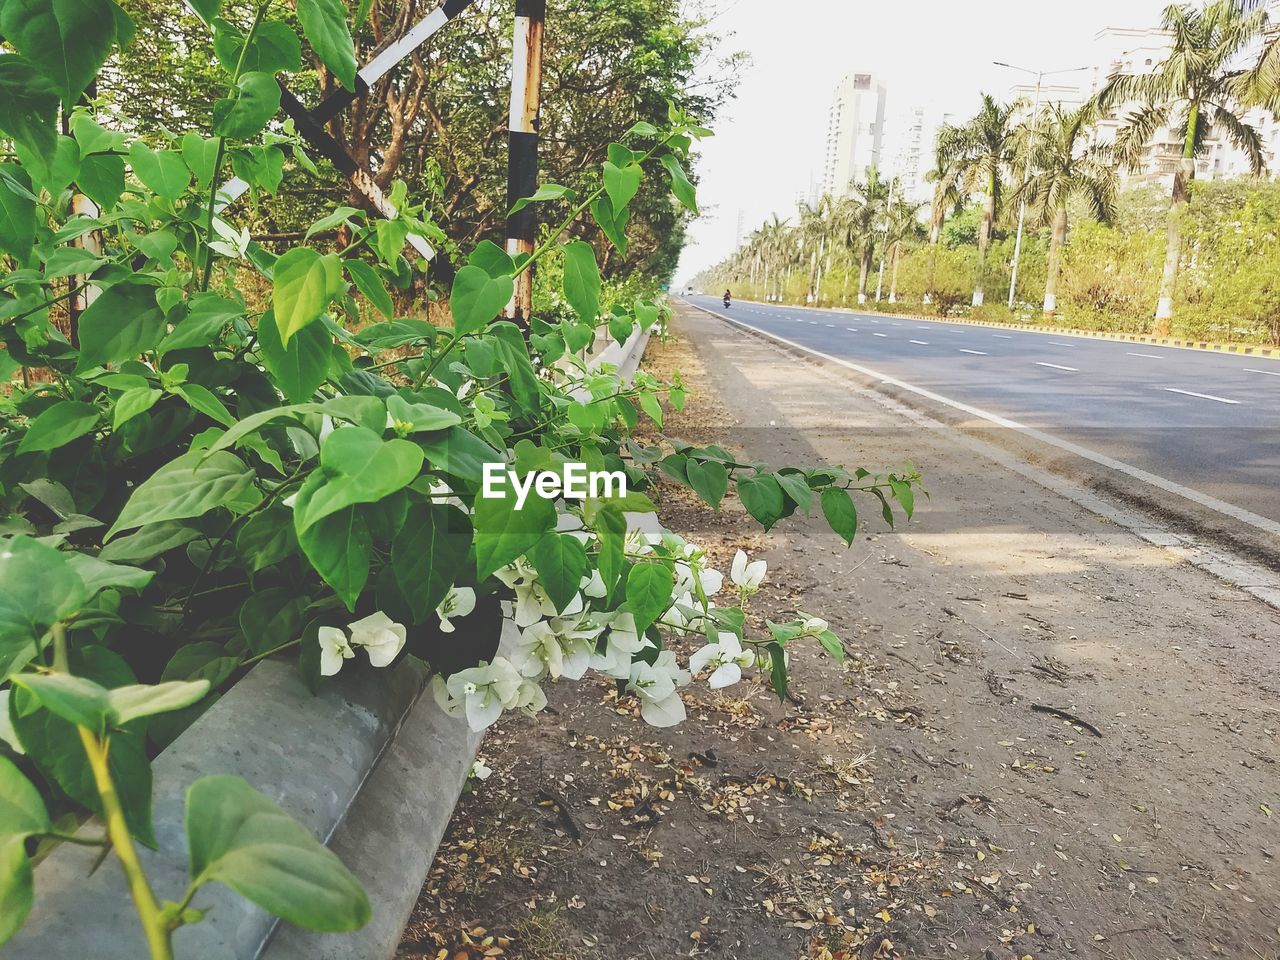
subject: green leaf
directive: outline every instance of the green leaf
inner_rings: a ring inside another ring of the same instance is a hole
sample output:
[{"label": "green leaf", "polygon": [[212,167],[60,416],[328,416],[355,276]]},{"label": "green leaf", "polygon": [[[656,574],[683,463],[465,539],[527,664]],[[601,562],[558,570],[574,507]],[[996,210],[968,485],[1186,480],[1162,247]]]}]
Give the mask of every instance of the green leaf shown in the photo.
[{"label": "green leaf", "polygon": [[571,201],[576,199],[577,195],[575,191],[565,186],[554,183],[548,183],[539,186],[532,196],[519,198],[509,211],[508,216],[516,214],[530,204],[534,203],[566,199]]},{"label": "green leaf", "polygon": [[156,351],[162,355],[169,351],[207,346],[216,341],[220,333],[228,324],[245,315],[245,310],[239,303],[211,292],[204,292],[193,297],[188,305],[187,314],[161,342]]},{"label": "green leaf", "polygon": [[45,262],[45,278],[54,278],[80,274],[90,274],[100,267],[105,261],[83,249],[75,247],[61,247],[54,251]]},{"label": "green leaf", "polygon": [[400,254],[404,247],[409,231],[409,225],[403,220],[378,220],[375,226],[375,248],[385,264],[394,270],[399,260]]},{"label": "green leaf", "polygon": [[784,509],[783,492],[775,476],[767,473],[763,473],[741,479],[737,483],[738,496],[747,510],[767,531],[781,517]]},{"label": "green leaf", "polygon": [[241,72],[259,72],[268,74],[297,72],[300,67],[301,47],[294,30],[281,21],[265,20],[258,24],[251,43],[241,59],[245,34],[237,27],[221,18],[215,21],[214,50],[219,60],[228,72],[234,71],[239,63]]},{"label": "green leaf", "polygon": [[671,603],[674,579],[672,570],[665,564],[654,561],[645,561],[634,565],[629,572],[626,583],[626,599],[636,624],[637,633],[642,633],[665,612]]},{"label": "green leaf", "polygon": [[298,247],[288,251],[277,260],[273,273],[272,305],[282,344],[287,345],[292,335],[318,319],[330,301],[330,291],[335,285],[328,263],[318,252],[308,247]]},{"label": "green leaf", "polygon": [[[17,54],[0,54],[0,128],[39,159],[44,167],[51,167],[55,156],[57,140],[55,122],[58,111],[59,95],[57,88],[31,61]],[[11,7],[6,3],[3,8],[8,11]]]},{"label": "green leaf", "polygon": [[218,149],[218,140],[214,138],[205,138],[194,132],[187,132],[181,140],[181,155],[188,168],[196,179],[198,187],[205,190],[211,183],[214,175]]},{"label": "green leaf", "polygon": [[134,534],[112,540],[99,551],[98,559],[115,562],[132,563],[143,563],[196,539],[201,534],[196,528],[173,521],[145,525]]},{"label": "green leaf", "polygon": [[272,74],[257,72],[242,74],[237,83],[236,97],[217,100],[213,109],[213,132],[218,136],[245,141],[256,136],[280,108],[280,87]]},{"label": "green leaf", "polygon": [[529,552],[529,559],[537,572],[548,597],[555,604],[557,611],[563,611],[579,593],[581,582],[588,570],[588,560],[584,545],[574,536],[553,534],[543,537]]},{"label": "green leaf", "polygon": [[297,15],[304,34],[320,60],[348,90],[355,91],[356,60],[354,46],[346,21],[346,7],[340,0],[297,0]]},{"label": "green leaf", "polygon": [[391,563],[396,583],[414,618],[415,623],[425,622],[444,599],[462,571],[473,537],[470,521],[459,509],[443,504],[413,504],[392,544]]},{"label": "green leaf", "polygon": [[170,681],[152,685],[142,684],[120,687],[109,691],[107,697],[108,706],[112,713],[111,722],[116,725],[122,725],[139,718],[183,709],[203,698],[210,688],[209,680],[201,679],[190,681]]},{"label": "green leaf", "polygon": [[26,838],[15,835],[0,838],[0,944],[5,944],[21,927],[33,906],[34,893],[32,864],[26,851]]},{"label": "green leaf", "polygon": [[315,570],[352,611],[368,579],[372,549],[372,539],[366,523],[351,506],[325,517],[307,528],[298,538],[304,554]]},{"label": "green leaf", "polygon": [[785,494],[801,509],[808,515],[812,505],[813,492],[803,475],[778,473],[776,477]]},{"label": "green leaf", "polygon": [[686,464],[686,472],[689,483],[693,490],[714,509],[717,509],[727,491],[728,483],[728,474],[723,464],[717,461],[708,461],[701,463],[691,458]]},{"label": "green leaf", "polygon": [[234,454],[220,450],[206,457],[204,450],[192,450],[163,466],[136,488],[106,536],[107,541],[119,531],[163,521],[198,517],[235,499],[249,487],[255,477],[253,471]]},{"label": "green leaf", "polygon": [[187,793],[186,828],[192,879],[197,886],[210,881],[221,882],[265,910],[303,928],[323,932],[359,930],[371,916],[370,902],[359,884],[337,857],[273,802],[236,776],[218,775],[196,780]]},{"label": "green leaf", "polygon": [[237,422],[219,398],[211,391],[198,383],[186,383],[174,387],[173,392],[185,399],[191,407],[225,426],[231,427]]},{"label": "green leaf", "polygon": [[27,663],[37,652],[37,645],[52,624],[80,610],[89,598],[83,582],[71,567],[66,554],[53,547],[26,536],[16,536],[0,542],[0,583],[5,585],[0,592],[0,682]]},{"label": "green leaf", "polygon": [[385,441],[374,431],[357,425],[335,429],[325,441],[321,451],[322,470],[312,474],[300,491],[294,506],[295,526],[300,536],[312,525],[324,517],[353,504],[376,502],[403,488],[416,479],[424,461],[423,449],[410,441],[399,439]]},{"label": "green leaf", "polygon": [[247,436],[253,433],[274,419],[286,417],[295,417],[301,414],[322,412],[322,405],[313,403],[302,403],[278,407],[272,407],[258,412],[244,418],[214,441],[205,451],[206,456],[231,447]]},{"label": "green leaf", "polygon": [[0,756],[0,837],[18,836],[23,837],[46,832],[52,829],[44,803],[38,791],[26,776],[7,758]]},{"label": "green leaf", "polygon": [[292,511],[281,506],[274,506],[253,515],[241,528],[236,538],[236,549],[251,574],[272,566],[297,552],[298,542],[294,527]]},{"label": "green leaf", "polygon": [[424,432],[444,429],[461,423],[462,419],[456,412],[424,403],[410,403],[398,395],[387,397],[386,410],[399,423],[411,425],[411,432]]},{"label": "green leaf", "polygon": [[67,555],[69,563],[83,582],[90,597],[106,587],[119,587],[135,590],[142,590],[155,575],[155,571],[109,562],[98,557],[82,553],[71,553]]},{"label": "green leaf", "polygon": [[514,261],[501,247],[489,240],[483,240],[477,245],[468,258],[468,264],[482,269],[490,276],[496,278],[513,275],[516,270]]},{"label": "green leaf", "polygon": [[189,6],[206,25],[211,25],[219,10],[221,4],[221,0],[186,0]]},{"label": "green leaf", "polygon": [[83,158],[77,180],[78,188],[95,203],[104,213],[114,208],[123,192],[125,184],[125,162],[122,156],[111,154],[96,154]]},{"label": "green leaf", "polygon": [[556,522],[556,511],[553,503],[531,492],[520,510],[515,509],[516,496],[507,484],[502,486],[502,497],[476,497],[474,518],[477,579],[484,580],[496,570],[526,553],[549,531],[554,529]]},{"label": "green leaf", "polygon": [[607,237],[622,255],[626,256],[627,242],[625,228],[629,218],[629,208],[624,208],[620,214],[615,213],[612,203],[607,195],[603,195],[592,203],[591,209],[593,217]]},{"label": "green leaf", "polygon": [[108,698],[109,690],[88,678],[62,673],[39,674],[24,673],[14,675],[10,682],[25,690],[42,706],[57,716],[77,726],[87,728],[99,736],[104,732],[113,715]]},{"label": "green leaf", "polygon": [[564,290],[566,298],[581,321],[594,326],[600,311],[599,300],[601,281],[594,250],[591,245],[583,241],[574,241],[563,246],[564,260]]},{"label": "green leaf", "polygon": [[31,422],[17,449],[18,454],[56,449],[92,431],[99,421],[101,410],[92,404],[76,401],[60,401],[45,410]]},{"label": "green leaf", "polygon": [[238,619],[241,632],[252,652],[256,654],[264,653],[288,639],[296,638],[302,625],[302,614],[309,602],[309,597],[299,595],[295,589],[286,587],[273,587],[251,594],[241,606]]},{"label": "green leaf", "polygon": [[482,268],[469,264],[459,269],[453,283],[450,302],[455,331],[459,334],[471,333],[481,329],[498,316],[510,301],[514,291],[514,282],[510,276],[492,277]]},{"label": "green leaf", "polygon": [[140,181],[157,195],[168,200],[177,200],[186,190],[191,178],[191,174],[181,154],[174,150],[153,151],[140,141],[135,141],[130,148],[129,157],[133,171]]},{"label": "green leaf", "polygon": [[[7,252],[20,261],[25,261],[30,254],[35,237],[35,218],[36,204],[29,191],[30,179],[25,170],[17,164],[3,163],[0,167],[4,177],[0,177],[0,251]],[[28,189],[21,193],[9,185],[11,180]]]},{"label": "green leaf", "polygon": [[272,379],[291,403],[298,404],[309,399],[328,376],[333,353],[333,340],[323,324],[313,324],[306,327],[292,337],[287,346],[282,345],[274,313],[269,309],[260,319],[257,328],[261,358]]},{"label": "green leaf", "polygon": [[832,530],[844,540],[846,544],[851,546],[856,534],[857,520],[856,507],[848,491],[841,488],[828,488],[823,490],[820,496],[820,503],[824,517]]},{"label": "green leaf", "polygon": [[130,278],[107,288],[86,309],[79,319],[80,352],[75,372],[80,373],[101,365],[133,358],[156,347],[164,332],[164,315],[156,302],[156,288],[140,279]]},{"label": "green leaf", "polygon": [[615,213],[626,208],[639,189],[643,173],[642,169],[637,163],[629,163],[620,166],[611,161],[606,161],[603,170],[605,188]]},{"label": "green leaf", "polygon": [[672,154],[663,155],[660,161],[670,176],[672,192],[679,202],[695,215],[699,214],[696,198],[696,192],[678,159]]},{"label": "green leaf", "polygon": [[343,261],[344,269],[361,294],[381,313],[389,320],[394,318],[394,305],[391,297],[376,270],[370,265],[362,261],[353,259]]},{"label": "green leaf", "polygon": [[112,5],[106,0],[6,0],[0,7],[0,33],[13,48],[36,64],[60,94],[63,104],[69,108],[97,75],[115,40],[116,29]]}]

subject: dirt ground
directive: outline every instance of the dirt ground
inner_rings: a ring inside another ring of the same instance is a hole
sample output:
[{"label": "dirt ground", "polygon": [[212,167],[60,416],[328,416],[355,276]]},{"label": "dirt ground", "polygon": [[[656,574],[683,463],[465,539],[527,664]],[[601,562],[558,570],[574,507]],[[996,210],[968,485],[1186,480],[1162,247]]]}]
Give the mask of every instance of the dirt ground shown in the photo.
[{"label": "dirt ground", "polygon": [[772,960],[851,958],[1280,958],[1280,767],[1280,671],[1274,651],[1280,628],[1277,612],[982,456],[947,430],[921,430],[877,402],[868,382],[794,357],[693,310],[681,310],[671,343],[651,345],[645,367],[661,376],[678,367],[696,391],[666,432],[695,442],[715,440],[772,465],[833,463],[879,469],[915,462],[930,492],[911,523],[890,532],[869,508],[851,550],[815,520],[795,516],[766,535],[732,502],[715,514],[672,486],[663,486],[659,509],[666,525],[708,545],[724,566],[738,545],[769,559],[769,585],[752,603],[753,620],[797,609],[825,616],[849,649],[843,666],[811,648],[793,656],[795,702],[782,703],[755,679],[720,696],[694,684],[685,695],[691,722],[673,730],[648,729],[606,683],[554,686],[548,716],[502,720],[481,749],[495,773],[460,802],[399,953],[400,958],[566,960],[708,957]]}]

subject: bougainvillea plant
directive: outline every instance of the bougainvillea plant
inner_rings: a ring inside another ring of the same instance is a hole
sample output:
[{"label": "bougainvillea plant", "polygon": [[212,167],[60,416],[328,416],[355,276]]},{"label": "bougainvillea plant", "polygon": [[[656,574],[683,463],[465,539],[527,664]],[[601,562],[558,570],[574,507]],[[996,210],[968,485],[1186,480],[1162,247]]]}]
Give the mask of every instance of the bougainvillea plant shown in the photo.
[{"label": "bougainvillea plant", "polygon": [[[725,687],[756,666],[784,693],[789,644],[812,637],[838,658],[842,646],[820,618],[801,616],[750,637],[742,604],[764,577],[763,562],[737,558],[726,583],[697,546],[670,532],[642,533],[635,517],[655,512],[646,492],[659,471],[718,507],[730,491],[766,529],[796,511],[818,511],[848,543],[858,526],[853,494],[869,496],[890,523],[894,503],[909,516],[918,476],[742,463],[722,447],[636,440],[641,416],[662,428],[663,399],[680,409],[685,389],[642,373],[629,382],[582,359],[600,336],[623,341],[665,319],[666,305],[642,299],[601,316],[596,248],[568,237],[580,218],[591,217],[614,246],[625,247],[629,204],[646,175],[669,179],[674,202],[697,210],[685,167],[692,142],[709,134],[673,105],[665,129],[641,122],[608,148],[598,188],[585,195],[548,183],[527,201],[564,214],[533,254],[514,260],[495,244],[481,241],[452,274],[449,327],[397,312],[391,290],[423,289],[431,270],[404,242],[413,233],[438,244],[443,235],[400,183],[390,193],[396,220],[341,206],[312,226],[351,238],[341,250],[313,242],[273,252],[253,241],[218,191],[231,172],[251,185],[244,203],[270,203],[285,169],[312,167],[289,125],[278,123],[276,72],[300,69],[298,31],[337,79],[353,83],[354,57],[345,8],[335,0],[265,1],[244,24],[212,0],[192,2],[211,30],[229,80],[208,127],[149,143],[98,124],[79,99],[115,46],[130,42],[131,21],[112,0],[0,2],[0,126],[18,160],[0,164],[0,375],[0,929],[0,943],[19,930],[33,903],[32,860],[58,842],[96,843],[115,853],[155,960],[173,956],[172,932],[201,919],[200,888],[219,881],[283,919],[321,932],[358,929],[371,915],[365,892],[336,858],[270,800],[237,777],[207,776],[190,785],[185,813],[191,881],[185,890],[153,891],[135,845],[153,846],[150,762],[259,659],[290,656],[313,689],[346,670],[389,669],[408,656],[430,664],[436,701],[481,730],[506,710],[539,711],[547,680],[611,677],[651,724],[684,719],[680,688],[698,673]],[[481,496],[487,463],[521,474],[562,471],[568,463],[627,478],[627,492],[585,498]],[[570,316],[521,328],[501,318],[517,274],[559,257]],[[702,638],[684,664],[666,641],[676,634]],[[73,328],[62,311],[78,289],[86,296]],[[502,622],[513,622],[519,641],[497,652]],[[75,831],[89,814],[106,826],[98,837]],[[245,297],[254,276],[269,296]]]}]

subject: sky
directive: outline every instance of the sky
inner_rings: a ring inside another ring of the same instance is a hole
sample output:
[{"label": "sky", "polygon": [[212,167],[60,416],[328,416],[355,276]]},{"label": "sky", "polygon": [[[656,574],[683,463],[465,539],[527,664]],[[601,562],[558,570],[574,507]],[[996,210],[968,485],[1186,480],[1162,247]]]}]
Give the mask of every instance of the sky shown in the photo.
[{"label": "sky", "polygon": [[786,218],[794,212],[797,196],[809,194],[811,182],[819,182],[831,96],[840,77],[852,71],[879,73],[887,89],[887,119],[914,105],[963,117],[975,113],[980,90],[1006,98],[1012,85],[1027,76],[992,65],[995,60],[1046,71],[1094,64],[1094,35],[1105,27],[1156,26],[1167,0],[917,0],[868,3],[860,0],[700,0],[712,17],[721,52],[748,51],[752,61],[742,74],[737,95],[714,124],[716,136],[703,144],[698,165],[701,218],[692,225],[676,278],[679,284],[733,252],[740,210],[746,235],[774,212]]}]

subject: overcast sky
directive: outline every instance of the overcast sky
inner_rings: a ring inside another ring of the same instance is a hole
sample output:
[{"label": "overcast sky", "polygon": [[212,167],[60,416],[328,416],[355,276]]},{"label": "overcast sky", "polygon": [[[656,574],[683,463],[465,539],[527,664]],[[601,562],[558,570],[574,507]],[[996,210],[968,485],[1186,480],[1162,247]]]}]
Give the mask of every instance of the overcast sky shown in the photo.
[{"label": "overcast sky", "polygon": [[1039,0],[906,0],[870,3],[854,0],[704,0],[707,8],[716,11],[714,26],[725,53],[745,49],[752,58],[733,101],[715,125],[717,135],[701,148],[699,199],[704,216],[692,226],[676,279],[681,282],[733,252],[740,209],[746,234],[773,213],[791,216],[798,194],[808,194],[811,178],[820,179],[830,98],[838,79],[851,71],[880,73],[887,88],[887,118],[914,104],[966,116],[975,110],[980,90],[1006,96],[1019,74],[991,65],[995,59],[1046,71],[1094,63],[1093,36],[1105,26],[1155,26],[1168,0],[1072,0],[1068,3]]}]

